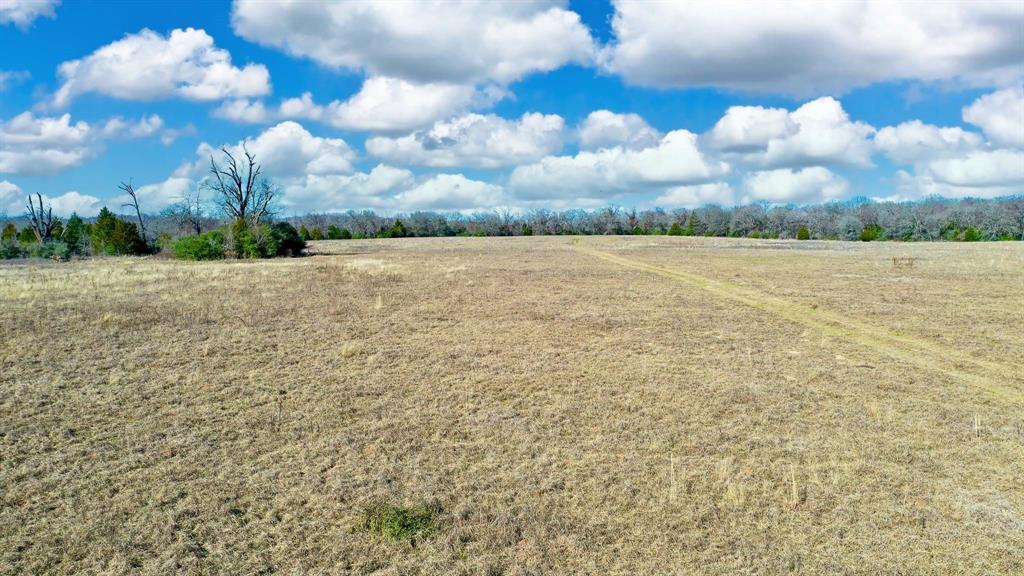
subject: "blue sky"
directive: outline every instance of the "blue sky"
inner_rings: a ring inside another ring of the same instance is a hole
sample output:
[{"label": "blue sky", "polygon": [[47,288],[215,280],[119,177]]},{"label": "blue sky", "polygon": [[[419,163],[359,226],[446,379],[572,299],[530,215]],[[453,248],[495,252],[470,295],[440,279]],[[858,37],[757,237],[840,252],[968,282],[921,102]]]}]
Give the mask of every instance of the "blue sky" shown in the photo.
[{"label": "blue sky", "polygon": [[142,191],[144,209],[160,210],[201,184],[212,151],[247,143],[282,190],[282,211],[372,209],[377,211],[515,209],[622,206],[674,208],[756,201],[807,203],[860,196],[908,200],[928,195],[992,197],[1024,191],[1024,6],[1018,2],[911,4],[896,2],[768,3],[755,9],[741,2],[437,2],[337,3],[209,2],[53,2],[49,0],[3,0],[0,11],[0,213],[19,214],[26,193],[42,192],[60,212],[94,213],[104,204],[119,206],[117,184],[130,178]]}]

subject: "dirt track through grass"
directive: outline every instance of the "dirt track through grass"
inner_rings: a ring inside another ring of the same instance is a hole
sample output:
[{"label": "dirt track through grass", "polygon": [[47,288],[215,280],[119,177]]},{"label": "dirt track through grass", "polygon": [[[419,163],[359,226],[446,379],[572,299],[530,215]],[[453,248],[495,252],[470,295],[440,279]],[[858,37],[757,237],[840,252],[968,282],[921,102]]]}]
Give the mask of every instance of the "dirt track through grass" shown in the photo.
[{"label": "dirt track through grass", "polygon": [[1024,394],[1018,384],[1009,384],[1024,374],[1024,366],[974,358],[962,352],[922,338],[894,332],[827,310],[812,307],[775,297],[719,279],[714,279],[582,246],[576,246],[581,252],[611,263],[656,274],[700,288],[720,297],[736,301],[830,335],[842,338],[898,360],[913,364],[927,370],[938,371],[980,388],[997,399],[1014,403],[1024,403]]}]

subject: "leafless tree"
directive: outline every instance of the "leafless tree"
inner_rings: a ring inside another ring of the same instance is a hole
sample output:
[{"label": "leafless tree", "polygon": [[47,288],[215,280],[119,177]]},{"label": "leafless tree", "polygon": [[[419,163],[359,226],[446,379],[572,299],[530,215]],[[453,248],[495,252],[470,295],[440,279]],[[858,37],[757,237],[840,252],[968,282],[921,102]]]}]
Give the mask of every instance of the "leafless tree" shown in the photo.
[{"label": "leafless tree", "polygon": [[131,201],[123,204],[122,207],[133,207],[139,223],[139,231],[142,238],[148,242],[149,242],[149,238],[147,234],[143,217],[139,206],[137,194],[134,188],[131,180],[127,183],[122,181],[119,185],[119,189],[127,194]]},{"label": "leafless tree", "polygon": [[262,166],[256,162],[256,157],[243,146],[245,161],[240,163],[225,147],[221,149],[224,156],[222,165],[218,164],[211,155],[210,161],[211,165],[210,172],[214,178],[207,184],[214,192],[216,202],[231,219],[244,221],[251,225],[258,225],[262,219],[268,215],[277,192],[275,188],[262,173]]},{"label": "leafless tree", "polygon": [[32,194],[28,195],[28,209],[31,226],[39,243],[42,243],[51,238],[53,231],[59,222],[53,218],[52,211],[52,206],[44,206],[41,194],[37,193],[36,196],[38,203],[38,208],[33,201]]}]

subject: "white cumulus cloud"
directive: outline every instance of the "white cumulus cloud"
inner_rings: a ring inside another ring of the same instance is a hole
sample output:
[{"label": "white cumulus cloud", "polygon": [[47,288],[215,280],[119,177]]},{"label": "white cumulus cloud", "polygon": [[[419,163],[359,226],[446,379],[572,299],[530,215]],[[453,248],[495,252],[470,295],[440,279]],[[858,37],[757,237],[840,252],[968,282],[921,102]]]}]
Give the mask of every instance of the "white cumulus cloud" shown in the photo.
[{"label": "white cumulus cloud", "polygon": [[730,107],[725,114],[705,137],[710,147],[725,153],[727,158],[733,158],[765,168],[810,166],[817,165],[844,165],[865,168],[871,167],[872,143],[869,137],[876,131],[870,125],[851,120],[839,101],[830,97],[822,97],[804,104],[792,112],[783,109],[748,106]]},{"label": "white cumulus cloud", "polygon": [[[51,207],[55,216],[66,217],[74,213],[84,216],[94,216],[102,206],[102,201],[96,197],[82,194],[76,191],[70,191],[55,197],[42,194],[43,205]],[[27,212],[28,192],[23,191],[18,185],[8,181],[0,181],[0,215],[5,213],[9,216],[17,216]],[[34,199],[36,193],[32,192]]]},{"label": "white cumulus cloud", "polygon": [[743,184],[744,196],[741,203],[749,203],[762,200],[774,203],[818,203],[843,197],[849,189],[849,182],[824,167],[816,166],[797,170],[787,169],[753,172],[744,177]]},{"label": "white cumulus cloud", "polygon": [[60,4],[60,0],[3,0],[0,4],[0,24],[13,24],[22,29],[26,29],[39,17],[55,18],[55,7]]},{"label": "white cumulus cloud", "polygon": [[1024,24],[1024,3],[1003,1],[923,2],[880,0],[853,0],[841,2],[802,0],[757,3],[735,0],[708,0],[685,2],[648,2],[640,0],[615,0],[612,22],[614,41],[602,54],[605,69],[623,76],[629,83],[662,87],[706,86],[799,95],[841,91],[878,82],[906,80],[966,82],[975,85],[1006,85],[1020,80],[1023,74],[1024,48],[1020,32]]},{"label": "white cumulus cloud", "polygon": [[562,7],[561,2],[531,1],[507,1],[427,2],[400,0],[389,2],[264,2],[257,0],[236,0],[232,12],[232,24],[236,33],[250,41],[282,49],[289,54],[309,58],[327,67],[364,72],[372,76],[385,76],[422,84],[429,83],[473,84],[491,81],[508,84],[532,72],[550,71],[570,62],[589,63],[594,53],[593,40],[577,14]]},{"label": "white cumulus cloud", "polygon": [[564,121],[560,116],[535,113],[527,113],[517,120],[507,120],[494,115],[470,114],[436,123],[429,129],[398,137],[376,137],[368,139],[365,144],[368,154],[393,162],[436,167],[467,166],[485,168],[494,168],[531,162],[559,151],[563,145]]},{"label": "white cumulus cloud", "polygon": [[1024,84],[1016,87],[1001,90],[982,96],[969,106],[963,109],[962,113],[964,121],[979,127],[994,144],[1006,146],[1024,148]]},{"label": "white cumulus cloud", "polygon": [[657,145],[640,150],[632,150],[620,146],[596,151],[582,151],[574,156],[549,156],[536,163],[516,167],[510,176],[510,187],[518,195],[533,198],[575,196],[608,197],[616,194],[644,189],[663,189],[671,186],[702,183],[728,172],[729,164],[708,158],[699,150],[696,135],[685,130],[676,130],[665,135]]},{"label": "white cumulus cloud", "polygon": [[661,194],[652,202],[653,206],[664,208],[694,208],[710,204],[729,205],[734,204],[734,194],[730,184],[723,182],[713,182],[704,184],[674,187]]},{"label": "white cumulus cloud", "polygon": [[640,149],[656,145],[662,139],[662,133],[650,126],[640,115],[633,113],[615,113],[608,110],[597,110],[590,113],[578,128],[578,136],[580,147],[584,149],[597,149],[618,146],[634,149]]},{"label": "white cumulus cloud", "polygon": [[53,174],[80,164],[102,152],[104,141],[113,138],[139,138],[149,136],[157,132],[163,125],[162,119],[154,114],[136,121],[125,120],[119,117],[111,118],[102,125],[95,127],[84,121],[72,122],[70,114],[53,117],[37,117],[31,112],[26,111],[0,124],[0,141],[3,145],[0,149],[0,173],[27,175],[38,175]]},{"label": "white cumulus cloud", "polygon": [[52,99],[56,107],[65,107],[77,96],[87,93],[97,93],[128,100],[153,100],[173,96],[200,101],[263,96],[271,91],[268,70],[262,64],[249,64],[241,68],[235,67],[228,52],[215,46],[212,37],[202,29],[174,29],[167,37],[146,28],[100,48],[86,57],[62,63],[57,69],[62,83]]}]

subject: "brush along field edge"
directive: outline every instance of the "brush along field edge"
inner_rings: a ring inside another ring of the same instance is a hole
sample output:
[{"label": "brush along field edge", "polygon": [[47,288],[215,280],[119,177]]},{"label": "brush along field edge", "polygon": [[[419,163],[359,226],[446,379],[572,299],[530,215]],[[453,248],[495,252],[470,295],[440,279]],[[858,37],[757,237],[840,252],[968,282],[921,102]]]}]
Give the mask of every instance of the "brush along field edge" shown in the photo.
[{"label": "brush along field edge", "polygon": [[915,365],[930,371],[937,371],[979,388],[998,400],[1024,405],[1024,391],[1009,382],[1024,376],[1024,366],[1014,365],[972,357],[962,352],[923,338],[895,333],[834,312],[799,304],[725,281],[706,277],[574,244],[578,251],[608,262],[681,281],[720,297],[738,302],[808,327],[831,336],[841,338],[895,359]]}]

